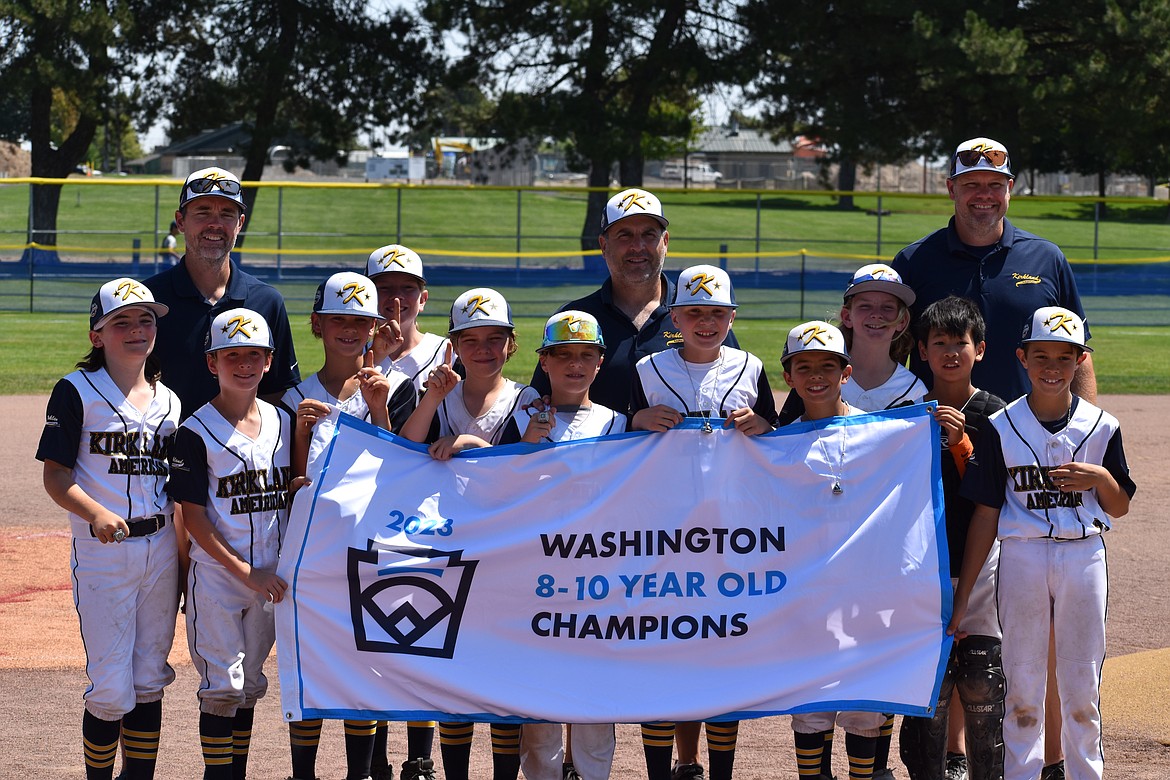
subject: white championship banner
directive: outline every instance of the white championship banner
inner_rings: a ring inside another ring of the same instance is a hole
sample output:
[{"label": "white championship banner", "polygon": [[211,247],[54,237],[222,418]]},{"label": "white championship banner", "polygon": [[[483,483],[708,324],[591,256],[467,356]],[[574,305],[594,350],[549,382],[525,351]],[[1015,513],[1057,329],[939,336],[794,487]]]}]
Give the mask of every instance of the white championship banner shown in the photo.
[{"label": "white championship banner", "polygon": [[802,711],[861,710],[929,715],[951,643],[944,633],[951,607],[936,423],[927,404],[884,412],[794,425],[754,439],[732,429],[704,432],[696,419],[666,433],[638,433],[553,445],[517,445],[474,450],[446,462],[434,461],[423,448],[344,415],[318,425],[326,447],[309,469],[313,483],[296,495],[278,572],[291,586],[276,611],[281,692],[285,718],[595,722],[738,719]]}]

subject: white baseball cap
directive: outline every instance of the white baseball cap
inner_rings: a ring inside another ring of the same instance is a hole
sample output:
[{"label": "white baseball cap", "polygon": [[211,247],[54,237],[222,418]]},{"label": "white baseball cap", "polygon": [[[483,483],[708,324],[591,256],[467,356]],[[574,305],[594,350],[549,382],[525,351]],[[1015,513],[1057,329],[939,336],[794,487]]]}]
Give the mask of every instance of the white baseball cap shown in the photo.
[{"label": "white baseball cap", "polygon": [[589,344],[596,345],[604,351],[605,347],[599,323],[594,316],[586,312],[575,310],[567,310],[555,314],[546,321],[542,342],[536,352],[541,352],[552,347],[568,344]]},{"label": "white baseball cap", "polygon": [[836,355],[849,362],[849,358],[843,334],[838,328],[827,322],[818,320],[805,322],[791,329],[786,339],[781,358],[781,364],[786,366],[788,361],[796,354],[820,352]]},{"label": "white baseball cap", "polygon": [[1036,342],[1060,342],[1073,344],[1086,352],[1093,352],[1092,348],[1087,346],[1085,340],[1085,322],[1075,313],[1062,307],[1051,306],[1040,308],[1034,312],[1024,327],[1021,344]]},{"label": "white baseball cap", "polygon": [[90,330],[96,331],[101,329],[116,312],[122,309],[135,306],[151,310],[157,318],[165,315],[170,310],[167,305],[156,302],[150,289],[141,283],[126,277],[122,277],[104,283],[92,299],[90,311]]},{"label": "white baseball cap", "polygon": [[1010,166],[1010,158],[1006,147],[998,141],[983,137],[971,139],[960,144],[952,157],[949,178],[952,179],[967,172],[984,170],[999,173],[1014,179]]},{"label": "white baseball cap", "polygon": [[206,353],[235,347],[252,346],[270,350],[274,348],[270,329],[263,316],[252,310],[244,308],[234,308],[222,312],[215,317],[210,328]]},{"label": "white baseball cap", "polygon": [[710,265],[697,265],[684,269],[680,274],[676,286],[674,299],[669,307],[696,306],[715,306],[737,308],[734,291],[729,275],[721,268]]},{"label": "white baseball cap", "polygon": [[317,288],[312,309],[315,314],[339,314],[374,318],[378,320],[384,319],[378,310],[378,300],[376,287],[370,279],[363,275],[351,272],[340,272],[331,276]]},{"label": "white baseball cap", "polygon": [[659,199],[651,193],[642,189],[630,188],[616,194],[607,202],[603,211],[600,232],[604,235],[608,228],[617,222],[628,217],[643,215],[653,217],[665,229],[669,223],[663,214],[662,205]]},{"label": "white baseball cap", "polygon": [[493,326],[514,329],[510,306],[502,294],[490,288],[474,288],[460,295],[453,303],[449,323],[449,333],[454,333],[471,328]]},{"label": "white baseball cap", "polygon": [[372,279],[381,274],[398,272],[414,276],[426,284],[421,258],[416,252],[400,244],[390,244],[374,250],[369,256],[366,268],[366,275]]},{"label": "white baseball cap", "polygon": [[209,167],[192,172],[185,180],[179,199],[179,209],[184,208],[190,201],[203,197],[213,196],[226,198],[236,203],[242,211],[246,211],[242,193],[241,183],[238,177],[229,171],[218,167]]},{"label": "white baseball cap", "polygon": [[890,266],[878,263],[865,265],[856,271],[844,295],[846,301],[851,297],[863,292],[870,291],[882,292],[895,296],[907,306],[911,306],[916,301],[916,296],[912,288],[903,283],[901,276]]}]

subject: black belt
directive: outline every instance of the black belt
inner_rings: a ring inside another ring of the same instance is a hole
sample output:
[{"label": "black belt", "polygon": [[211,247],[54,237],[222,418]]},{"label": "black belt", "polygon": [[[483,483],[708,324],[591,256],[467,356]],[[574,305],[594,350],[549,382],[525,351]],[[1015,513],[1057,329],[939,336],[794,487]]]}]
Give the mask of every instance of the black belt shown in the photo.
[{"label": "black belt", "polygon": [[[167,515],[163,514],[158,514],[151,516],[127,521],[129,532],[126,538],[136,538],[150,536],[165,527],[167,520]],[[91,525],[90,532],[92,537],[97,537]]]}]

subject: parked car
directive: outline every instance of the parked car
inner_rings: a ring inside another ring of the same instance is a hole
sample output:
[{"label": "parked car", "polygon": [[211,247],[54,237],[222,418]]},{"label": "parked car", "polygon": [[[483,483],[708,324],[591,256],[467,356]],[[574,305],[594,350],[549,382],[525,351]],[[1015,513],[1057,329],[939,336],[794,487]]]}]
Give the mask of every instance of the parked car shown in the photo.
[{"label": "parked car", "polygon": [[[686,167],[688,181],[698,183],[711,183],[720,181],[723,177],[722,173],[713,169],[706,162],[691,162]],[[663,164],[660,173],[661,178],[683,180],[684,164],[679,161],[668,161]]]}]

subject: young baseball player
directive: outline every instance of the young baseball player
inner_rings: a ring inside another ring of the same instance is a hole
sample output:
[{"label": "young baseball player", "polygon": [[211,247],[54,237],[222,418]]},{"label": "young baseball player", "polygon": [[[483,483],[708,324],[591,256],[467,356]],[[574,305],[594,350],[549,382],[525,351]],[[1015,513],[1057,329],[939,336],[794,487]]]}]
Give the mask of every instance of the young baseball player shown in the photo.
[{"label": "young baseball player", "polygon": [[158,362],[150,357],[155,344],[156,319],[168,311],[144,285],[126,277],[102,284],[90,308],[89,354],[53,388],[36,457],[43,462],[43,481],[47,494],[68,513],[72,530],[71,565],[74,599],[87,658],[82,734],[87,779],[111,778],[120,738],[126,742],[122,777],[153,778],[158,749],[164,688],[176,677],[166,660],[173,642],[177,607],[177,550],[172,521],[173,506],[165,491],[167,456],[179,423],[179,398],[159,381]]},{"label": "young baseball player", "polygon": [[181,503],[185,524],[193,542],[188,582],[186,617],[189,649],[201,681],[198,693],[205,780],[245,778],[255,703],[268,689],[263,665],[276,639],[272,605],[281,601],[288,585],[275,573],[289,500],[291,420],[287,412],[256,397],[260,381],[272,364],[273,342],[265,319],[250,309],[231,309],[217,315],[212,322],[206,354],[206,366],[217,379],[220,393],[186,419],[178,431],[171,455],[170,495]]},{"label": "young baseball player", "polygon": [[[852,380],[852,370],[844,336],[837,328],[824,321],[810,321],[794,327],[787,336],[781,359],[785,381],[803,402],[803,414],[795,423],[863,413],[843,398],[843,390]],[[884,714],[865,712],[796,713],[791,718],[799,778],[826,780],[832,777],[831,762],[834,726],[839,725],[846,731],[846,746],[851,780],[868,780],[872,775],[878,737],[886,720]],[[822,446],[810,452],[810,458],[823,459],[829,472],[832,494],[842,492],[838,475],[844,464],[834,464]]]},{"label": "young baseball player", "polygon": [[[841,390],[847,403],[865,411],[876,411],[917,403],[926,395],[926,387],[904,365],[909,349],[913,344],[911,333],[909,307],[915,299],[915,294],[890,267],[882,264],[870,264],[856,271],[845,293],[839,317],[853,367],[852,380]],[[779,415],[780,424],[786,424],[801,416],[800,396],[794,392],[789,394]]]},{"label": "young baseball player", "polygon": [[[366,272],[377,288],[379,309],[384,319],[374,343],[377,364],[388,377],[393,370],[405,374],[411,381],[417,393],[421,394],[430,371],[440,365],[450,344],[447,338],[421,331],[417,322],[418,315],[422,313],[429,298],[422,260],[416,252],[400,244],[391,244],[374,250],[367,259]],[[407,723],[407,759],[402,766],[402,780],[433,780],[434,768],[432,753],[435,722],[426,721]],[[381,720],[376,727],[373,765],[374,780],[392,780],[392,770],[387,761],[387,724]]]},{"label": "young baseball player", "polygon": [[[748,436],[772,431],[776,418],[774,399],[761,360],[750,353],[723,345],[734,320],[737,306],[730,278],[721,268],[701,264],[681,271],[670,308],[671,320],[682,336],[683,347],[656,352],[636,362],[630,411],[634,430],[667,431],[688,416],[705,417],[705,430],[712,430],[711,419],[724,418],[723,427],[734,427]],[[700,778],[704,771],[698,760],[698,735],[700,724],[651,723],[643,725],[643,743],[650,780]],[[732,774],[739,722],[708,722],[706,726],[711,780],[729,780]],[[677,733],[679,755],[677,765],[671,767],[672,744]]]},{"label": "young baseball player", "polygon": [[[293,441],[293,475],[305,475],[306,464],[318,455],[313,432],[315,425],[336,409],[387,430],[399,429],[414,409],[417,399],[416,390],[408,378],[399,371],[383,372],[373,366],[373,356],[368,347],[378,325],[384,319],[378,311],[378,293],[372,281],[359,273],[341,272],[331,276],[317,288],[311,316],[312,333],[323,342],[325,363],[318,372],[287,391],[282,402],[296,417]],[[376,721],[344,720],[348,780],[365,780],[372,775]],[[293,778],[314,778],[322,719],[289,723]]]},{"label": "young baseball player", "polygon": [[[968,635],[954,645],[933,718],[903,718],[899,741],[900,753],[912,780],[954,780],[967,775],[973,780],[992,780],[1003,776],[1002,730],[1004,690],[998,621],[995,606],[995,572],[999,552],[995,548],[979,576],[962,629]],[[951,295],[928,306],[920,315],[916,325],[918,354],[931,367],[935,384],[925,400],[939,403],[935,415],[941,427],[941,465],[951,571],[955,582],[962,563],[968,526],[975,505],[959,495],[960,483],[983,421],[1006,405],[1001,399],[971,385],[972,368],[983,358],[985,325],[978,306],[971,300]],[[949,718],[952,703],[956,705],[957,717]]]},{"label": "young baseball player", "polygon": [[962,484],[962,494],[975,503],[949,632],[963,638],[962,626],[974,585],[996,537],[1000,542],[998,609],[1003,634],[1002,655],[1007,690],[1004,722],[1005,778],[1036,778],[1042,773],[1044,707],[1050,627],[1054,633],[1057,651],[1057,679],[1063,711],[1062,739],[1068,776],[1076,780],[1100,779],[1103,773],[1099,685],[1105,649],[1107,574],[1103,536],[1115,518],[1125,515],[1136,488],[1128,473],[1118,420],[1071,392],[1072,378],[1087,353],[1084,324],[1075,313],[1060,307],[1042,307],[1028,320],[1017,356],[1031,381],[1031,391],[991,417],[981,434]]},{"label": "young baseball player", "polygon": [[542,411],[521,408],[514,412],[500,438],[500,445],[524,441],[530,443],[568,441],[620,433],[626,430],[627,416],[590,401],[589,390],[603,363],[605,348],[599,324],[595,317],[583,311],[567,310],[554,315],[547,320],[541,346],[537,350],[540,368],[548,375],[550,383],[550,406]]},{"label": "young baseball player", "polygon": [[[448,336],[450,340],[442,363],[429,372],[425,390],[416,409],[403,427],[400,435],[413,441],[429,443],[429,452],[435,459],[446,460],[464,450],[498,444],[505,427],[516,411],[539,397],[535,390],[505,378],[502,373],[505,362],[518,350],[510,306],[500,293],[489,288],[475,288],[460,295],[451,307]],[[473,732],[473,723],[448,722],[439,724],[443,768],[446,780],[467,780]],[[519,771],[520,726],[516,724],[491,724],[494,780],[515,780]],[[452,366],[456,355],[465,367],[466,377],[461,379]]]},{"label": "young baseball player", "polygon": [[[542,410],[516,409],[502,434],[500,444],[523,442],[531,443],[571,441],[621,433],[626,429],[626,416],[590,400],[589,390],[600,369],[605,349],[599,323],[591,314],[568,309],[547,319],[541,345],[537,350],[540,368],[548,375],[550,384],[550,405]],[[568,752],[562,738],[562,725],[553,723],[523,724],[521,739],[521,762],[526,780],[560,780],[570,773],[584,780],[609,780],[615,745],[614,724],[572,724],[568,730]]]},{"label": "young baseball player", "polygon": [[375,350],[389,349],[379,363],[385,374],[394,369],[406,374],[421,395],[431,370],[443,362],[449,342],[446,338],[420,330],[417,319],[424,309],[429,297],[421,258],[415,251],[398,244],[391,244],[372,251],[367,262],[366,275],[375,283],[378,293],[378,305],[385,322],[379,329],[379,341],[375,343]]}]

